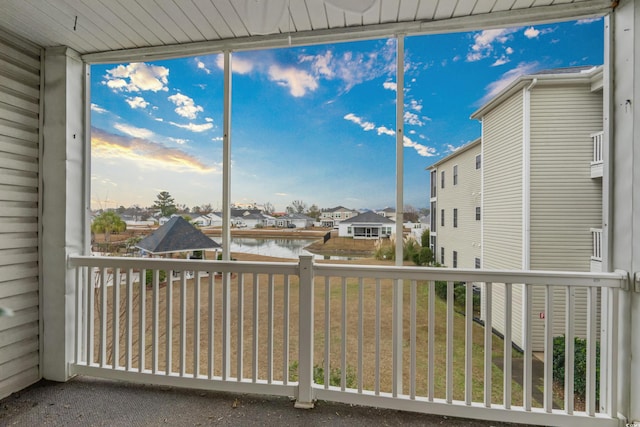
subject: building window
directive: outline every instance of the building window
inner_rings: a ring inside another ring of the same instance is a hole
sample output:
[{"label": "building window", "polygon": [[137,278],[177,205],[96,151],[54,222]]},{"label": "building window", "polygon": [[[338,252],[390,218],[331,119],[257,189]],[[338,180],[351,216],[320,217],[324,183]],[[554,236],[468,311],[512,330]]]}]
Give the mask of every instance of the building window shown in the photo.
[{"label": "building window", "polygon": [[476,269],[480,269],[481,267],[481,262],[480,258],[475,258],[475,267]]},{"label": "building window", "polygon": [[443,208],[441,211],[441,226],[444,227],[445,223],[445,211]]},{"label": "building window", "polygon": [[481,220],[481,209],[480,207],[476,207],[475,210],[475,218],[477,221]]},{"label": "building window", "polygon": [[441,247],[441,258],[440,262],[442,266],[443,265],[445,264],[445,248],[443,247]]},{"label": "building window", "polygon": [[453,184],[454,186],[458,184],[458,167],[459,166],[455,165],[453,167]]},{"label": "building window", "polygon": [[437,213],[436,204],[435,202],[431,202],[430,207],[431,205],[430,212],[430,220],[431,230],[432,232],[436,232],[437,217],[436,219]]},{"label": "building window", "polygon": [[431,191],[430,197],[433,198],[437,197],[436,196],[437,182],[437,171],[433,170],[435,171],[431,171],[430,177]]},{"label": "building window", "polygon": [[444,189],[445,187],[445,171],[442,171],[441,174],[441,188]]},{"label": "building window", "polygon": [[455,208],[453,210],[453,227],[456,228],[457,228],[458,224],[458,210],[459,209]]},{"label": "building window", "polygon": [[481,155],[477,155],[475,159],[475,166],[476,170],[481,168]]},{"label": "building window", "polygon": [[432,252],[432,254],[435,254],[436,252],[436,236],[431,235],[430,238],[430,248]]},{"label": "building window", "polygon": [[457,265],[458,255],[457,251],[453,251],[453,259],[452,264],[453,262],[453,268],[457,268]]}]

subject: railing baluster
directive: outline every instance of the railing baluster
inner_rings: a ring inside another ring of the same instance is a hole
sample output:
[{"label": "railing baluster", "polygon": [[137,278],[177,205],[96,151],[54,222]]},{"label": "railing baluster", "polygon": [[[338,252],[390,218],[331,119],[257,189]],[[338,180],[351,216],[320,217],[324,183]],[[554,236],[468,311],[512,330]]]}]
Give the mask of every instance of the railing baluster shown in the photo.
[{"label": "railing baluster", "polygon": [[199,271],[194,271],[194,286],[193,293],[194,291],[193,300],[194,305],[193,334],[193,375],[195,379],[199,376],[200,364],[200,333],[201,311],[200,307],[201,279]]},{"label": "railing baluster", "polygon": [[159,280],[160,274],[159,270],[153,270],[152,289],[152,373],[157,373],[159,363],[158,359],[159,359],[159,320]]},{"label": "railing baluster", "polygon": [[331,294],[330,277],[325,275],[325,337],[324,360],[324,388],[328,390],[329,386],[328,375],[331,368],[330,359],[331,327]]},{"label": "railing baluster", "polygon": [[357,371],[358,381],[358,392],[362,394],[363,386],[363,371],[364,369],[363,365],[364,353],[363,349],[364,333],[364,281],[363,277],[359,277],[358,288],[359,293],[358,294],[358,366]]},{"label": "railing baluster", "polygon": [[417,362],[416,355],[417,325],[416,327],[417,307],[417,282],[414,280],[411,281],[410,298],[410,399],[415,399],[416,395],[416,378],[417,374],[416,369]]},{"label": "railing baluster", "polygon": [[[554,296],[552,287],[546,284],[545,289],[545,318],[544,325],[545,329],[544,340],[544,390],[543,392],[544,400],[543,404],[545,412],[551,413],[553,409],[553,333],[554,321],[553,317],[554,311],[553,300]],[[567,316],[570,314],[568,311]]]},{"label": "railing baluster", "polygon": [[259,348],[259,279],[258,274],[253,274],[253,315],[252,352],[252,380],[255,384],[258,378]]},{"label": "railing baluster", "polygon": [[139,283],[140,287],[139,296],[139,337],[138,344],[139,342],[138,351],[138,371],[143,372],[145,368],[146,333],[146,285],[145,281],[146,279],[146,270],[143,269]]},{"label": "railing baluster", "polygon": [[215,373],[214,368],[215,370],[215,272],[211,271],[209,273],[209,284],[208,307],[208,376],[209,380],[213,378]]},{"label": "railing baluster", "polygon": [[376,280],[376,298],[375,321],[375,390],[375,394],[378,395],[380,394],[380,361],[381,339],[381,283],[379,277]]},{"label": "railing baluster", "polygon": [[170,375],[173,371],[173,359],[172,357],[173,349],[173,290],[174,270],[168,271],[166,290],[166,328],[165,332],[166,340],[166,349],[165,353],[166,363],[166,369],[165,371],[166,375]]},{"label": "railing baluster", "polygon": [[289,329],[290,297],[290,280],[289,275],[285,275],[283,281],[283,326],[282,324],[283,330],[282,354],[283,364],[283,382],[286,386],[289,382]]},{"label": "railing baluster", "polygon": [[86,340],[87,350],[86,348],[87,356],[87,365],[91,365],[94,364],[95,328],[95,304],[96,282],[99,275],[99,270],[94,275],[94,268],[92,266],[88,272],[90,279],[87,285],[87,305],[86,318],[87,326],[86,331],[87,335]]},{"label": "railing baluster", "polygon": [[506,409],[511,409],[512,381],[512,314],[513,288],[511,283],[505,283],[505,304],[504,308],[505,314],[504,325],[504,329],[503,372],[503,404]]},{"label": "railing baluster", "polygon": [[[340,366],[341,372],[341,390],[344,391],[346,387],[347,354],[347,306],[347,289],[346,278],[342,277],[342,298],[341,317],[342,321],[341,328],[341,362]],[[329,372],[325,370],[325,381],[329,382]]]},{"label": "railing baluster", "polygon": [[465,403],[470,406],[472,401],[473,381],[472,352],[473,348],[473,292],[472,283],[468,282],[465,285],[465,364]]},{"label": "railing baluster", "polygon": [[100,315],[100,366],[104,368],[107,364],[107,320],[108,316],[107,311],[108,307],[107,300],[107,268],[102,268],[100,276],[101,280],[100,304],[101,308]]},{"label": "railing baluster", "polygon": [[574,408],[574,363],[575,359],[574,346],[574,317],[572,314],[572,308],[574,307],[575,293],[574,288],[568,286],[566,289],[566,300],[565,311],[566,315],[565,356],[565,372],[564,370],[565,380],[564,386],[565,390],[565,400],[564,398],[565,411],[569,414],[573,414]]},{"label": "railing baluster", "polygon": [[119,365],[119,352],[120,336],[119,332],[120,326],[119,320],[120,312],[120,268],[115,268],[113,278],[113,289],[112,318],[112,368],[117,369]]},{"label": "railing baluster", "polygon": [[230,316],[231,302],[230,298],[231,290],[231,272],[223,272],[222,277],[222,340],[221,344],[222,348],[222,364],[221,368],[222,372],[222,380],[226,381],[231,374],[231,320]]},{"label": "railing baluster", "polygon": [[493,333],[492,328],[492,283],[487,281],[484,285],[485,310],[484,339],[484,407],[491,407],[492,399],[492,369],[493,365],[492,356],[492,337]]},{"label": "railing baluster", "polygon": [[451,281],[447,281],[447,305],[446,338],[446,358],[447,362],[446,369],[446,403],[452,403],[453,397],[453,349],[454,339],[453,334],[454,330],[453,326],[454,314],[454,283]]},{"label": "railing baluster", "polygon": [[523,406],[526,411],[531,411],[532,403],[532,335],[532,287],[528,284],[524,284],[523,312],[524,324],[524,335],[523,376]]},{"label": "railing baluster", "polygon": [[126,329],[125,370],[128,371],[132,369],[133,347],[133,290],[134,284],[133,269],[129,268],[127,272],[126,283]]},{"label": "railing baluster", "polygon": [[83,267],[75,267],[75,322],[76,327],[75,332],[74,359],[74,363],[81,364],[82,333],[85,329],[82,317],[85,312],[82,301],[83,301],[83,284],[82,275]]},{"label": "railing baluster", "polygon": [[435,291],[435,281],[429,281],[428,304],[428,397],[429,402],[434,402],[435,386],[435,311],[435,300],[436,296]]},{"label": "railing baluster", "polygon": [[180,329],[179,366],[179,372],[181,377],[184,377],[186,373],[186,359],[187,323],[186,307],[187,297],[186,299],[187,282],[186,271],[182,269],[180,279],[180,319],[179,323]]},{"label": "railing baluster", "polygon": [[243,333],[244,325],[244,274],[239,272],[238,277],[237,308],[237,346],[236,369],[237,381],[240,382],[243,376],[243,363],[244,341]]},{"label": "railing baluster", "polygon": [[268,283],[268,307],[267,332],[268,336],[267,351],[267,383],[270,384],[273,382],[273,368],[274,348],[273,349],[274,340],[274,278],[273,274],[269,274]]},{"label": "railing baluster", "polygon": [[587,303],[587,360],[586,373],[585,408],[588,415],[592,416],[595,414],[596,400],[596,348],[597,340],[596,335],[597,331],[596,327],[597,307],[597,288],[590,288],[588,292]]}]

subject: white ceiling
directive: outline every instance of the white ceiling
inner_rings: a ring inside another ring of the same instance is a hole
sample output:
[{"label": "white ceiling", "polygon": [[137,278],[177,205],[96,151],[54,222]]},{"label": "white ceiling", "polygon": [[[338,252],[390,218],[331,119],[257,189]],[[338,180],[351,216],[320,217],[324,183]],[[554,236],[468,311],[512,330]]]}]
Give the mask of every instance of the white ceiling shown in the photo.
[{"label": "white ceiling", "polygon": [[[399,33],[411,34],[460,31],[601,15],[609,13],[612,2],[608,0],[0,0],[0,29],[20,36],[42,47],[65,45],[84,55],[86,61],[111,61],[139,57],[176,56],[233,49],[238,50],[390,36]],[[363,13],[352,12],[361,3],[372,6]],[[267,26],[257,29],[255,19],[263,15]],[[276,24],[269,26],[268,19]]]}]

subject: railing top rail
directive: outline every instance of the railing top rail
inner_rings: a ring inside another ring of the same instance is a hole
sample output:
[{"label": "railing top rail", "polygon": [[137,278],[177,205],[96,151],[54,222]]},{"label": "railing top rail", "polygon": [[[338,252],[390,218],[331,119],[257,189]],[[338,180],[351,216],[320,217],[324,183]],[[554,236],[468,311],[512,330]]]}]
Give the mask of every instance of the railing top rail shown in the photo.
[{"label": "railing top rail", "polygon": [[367,277],[384,279],[425,280],[468,282],[523,283],[525,284],[594,287],[624,288],[627,275],[623,272],[606,273],[596,272],[573,272],[530,270],[523,271],[513,270],[490,270],[395,266],[370,266],[334,264],[314,264],[314,271],[316,275],[325,276],[350,277]]},{"label": "railing top rail", "polygon": [[216,272],[239,272],[285,274],[297,275],[299,270],[298,262],[256,262],[182,259],[127,257],[112,257],[71,255],[68,261],[70,267],[88,267],[132,269],[151,269],[164,270]]},{"label": "railing top rail", "polygon": [[590,136],[593,137],[599,136],[604,134],[604,131],[599,131],[597,132],[591,133]]}]

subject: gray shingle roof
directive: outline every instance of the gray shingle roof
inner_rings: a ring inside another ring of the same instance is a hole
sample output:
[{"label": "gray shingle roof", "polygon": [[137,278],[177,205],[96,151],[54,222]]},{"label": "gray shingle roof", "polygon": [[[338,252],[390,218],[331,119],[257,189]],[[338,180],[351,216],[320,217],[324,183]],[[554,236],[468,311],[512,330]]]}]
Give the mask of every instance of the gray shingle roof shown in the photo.
[{"label": "gray shingle roof", "polygon": [[390,219],[371,211],[367,211],[354,217],[341,221],[341,223],[392,223],[390,224],[396,223]]},{"label": "gray shingle roof", "polygon": [[183,217],[176,216],[160,227],[155,232],[141,240],[136,246],[153,254],[190,251],[221,248],[221,246],[185,220]]}]

